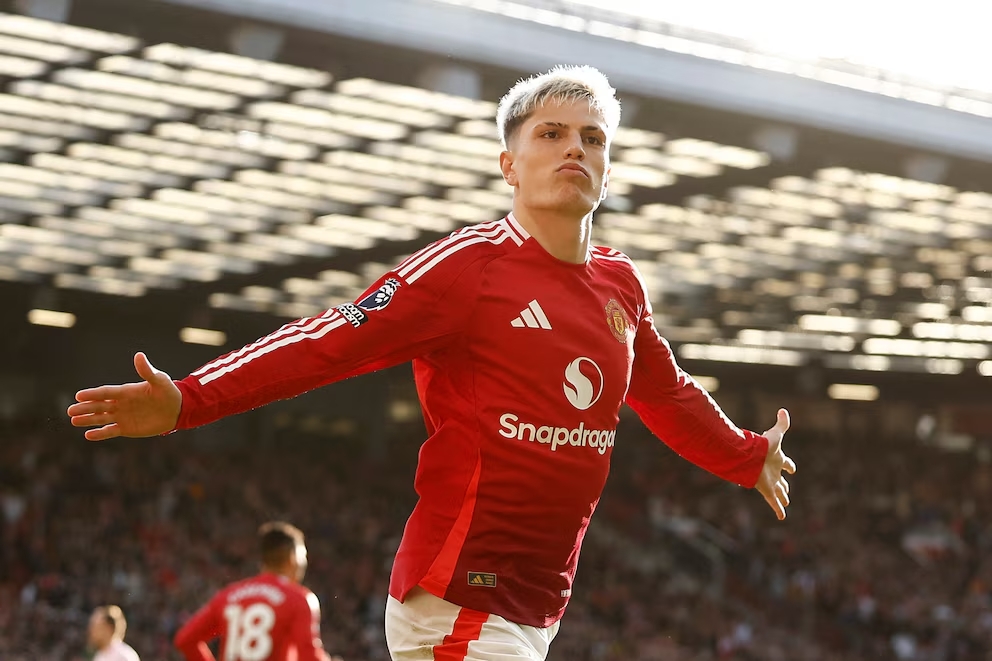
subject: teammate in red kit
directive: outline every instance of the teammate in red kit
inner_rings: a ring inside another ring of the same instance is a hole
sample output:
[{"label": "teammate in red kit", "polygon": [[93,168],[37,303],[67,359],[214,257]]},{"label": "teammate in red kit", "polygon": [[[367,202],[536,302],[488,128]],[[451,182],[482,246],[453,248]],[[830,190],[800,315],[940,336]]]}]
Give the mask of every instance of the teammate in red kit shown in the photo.
[{"label": "teammate in red kit", "polygon": [[609,145],[620,120],[620,106],[605,76],[590,67],[559,68],[516,84],[500,102],[496,121],[504,149],[498,160],[505,180],[514,190],[512,213],[500,220],[462,229],[412,255],[355,301],[285,326],[263,339],[208,363],[180,382],[155,369],[142,353],[134,357],[141,382],[80,391],[68,412],[74,425],[99,427],[85,432],[88,439],[155,435],[199,425],[352,376],[411,360],[429,436],[421,450],[415,486],[420,498],[407,524],[393,568],[386,612],[386,637],[393,661],[544,659],[570,597],[581,545],[607,476],[621,404],[628,403],[660,438],[686,459],[733,483],[758,489],[780,518],[785,518],[789,487],[782,473],[796,468],[780,447],[790,419],[782,409],[774,426],[762,435],[737,428],[699,385],[677,365],[667,342],[657,334],[643,280],[629,258],[615,250],[590,245],[592,215],[606,195],[609,172]]},{"label": "teammate in red kit", "polygon": [[306,549],[302,532],[288,523],[272,522],[262,526],[259,531],[262,572],[256,576],[230,585],[220,591],[181,628],[175,637],[174,643],[188,661],[215,661],[207,642],[219,637],[221,641],[220,658],[226,661],[330,661],[324,651],[320,638],[320,612],[316,595],[300,585],[307,566]]}]

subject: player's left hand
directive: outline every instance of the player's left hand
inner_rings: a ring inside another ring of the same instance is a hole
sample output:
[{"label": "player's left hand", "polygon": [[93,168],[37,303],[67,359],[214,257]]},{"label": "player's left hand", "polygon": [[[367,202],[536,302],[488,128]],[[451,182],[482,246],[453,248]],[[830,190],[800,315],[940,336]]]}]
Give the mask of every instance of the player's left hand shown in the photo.
[{"label": "player's left hand", "polygon": [[786,509],[790,502],[789,494],[790,486],[783,473],[794,474],[796,470],[796,463],[782,451],[782,444],[784,437],[790,426],[790,417],[787,409],[779,409],[776,424],[763,434],[768,440],[768,450],[762,471],[755,487],[763,496],[780,521],[786,517]]}]

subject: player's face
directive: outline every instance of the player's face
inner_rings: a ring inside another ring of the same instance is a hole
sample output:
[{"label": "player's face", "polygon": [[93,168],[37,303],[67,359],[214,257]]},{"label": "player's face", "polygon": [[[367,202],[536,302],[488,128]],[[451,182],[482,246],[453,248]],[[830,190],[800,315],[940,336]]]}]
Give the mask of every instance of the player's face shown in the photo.
[{"label": "player's face", "polygon": [[93,613],[89,621],[87,635],[88,643],[91,648],[99,650],[107,646],[111,641],[113,635],[113,631],[111,627],[99,613]]},{"label": "player's face", "polygon": [[509,149],[501,155],[501,166],[505,179],[514,189],[514,203],[536,211],[544,210],[583,218],[597,208],[605,194],[609,171],[609,163],[606,124],[601,114],[592,109],[587,101],[563,104],[550,103],[540,108],[527,118],[510,141]]}]

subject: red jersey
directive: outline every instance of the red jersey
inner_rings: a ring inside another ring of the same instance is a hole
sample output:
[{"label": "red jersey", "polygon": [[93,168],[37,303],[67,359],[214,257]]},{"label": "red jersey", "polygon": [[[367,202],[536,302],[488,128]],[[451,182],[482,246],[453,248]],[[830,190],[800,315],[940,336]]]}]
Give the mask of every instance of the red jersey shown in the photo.
[{"label": "red jersey", "polygon": [[570,596],[581,543],[606,481],[621,404],[629,403],[651,430],[685,458],[723,478],[751,488],[756,482],[767,452],[767,439],[731,424],[708,394],[677,365],[667,342],[657,334],[643,281],[629,258],[615,250],[595,247],[582,264],[565,263],[551,256],[510,216],[499,221],[466,228],[417,252],[379,280],[359,300],[285,326],[265,338],[205,365],[178,383],[184,399],[177,428],[192,427],[351,376],[411,360],[429,435],[421,450],[415,486],[420,498],[407,524],[393,568],[389,593],[400,601],[416,585],[457,605],[499,615],[517,623],[545,628],[560,619]]},{"label": "red jersey", "polygon": [[284,661],[291,658],[300,661],[326,661],[320,637],[320,612],[317,597],[305,588],[275,574],[263,573],[254,577],[232,584],[221,590],[202,608],[188,620],[175,636],[174,643],[188,661],[215,661],[206,643],[220,636],[221,640],[220,659],[224,661]]}]

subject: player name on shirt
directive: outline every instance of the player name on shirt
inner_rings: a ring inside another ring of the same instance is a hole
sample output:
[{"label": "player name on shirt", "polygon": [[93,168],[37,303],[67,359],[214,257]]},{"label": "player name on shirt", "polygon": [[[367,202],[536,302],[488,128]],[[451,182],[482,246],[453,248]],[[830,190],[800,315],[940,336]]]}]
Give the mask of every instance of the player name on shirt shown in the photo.
[{"label": "player name on shirt", "polygon": [[227,596],[227,602],[237,602],[255,598],[261,598],[266,600],[275,605],[279,605],[285,601],[285,593],[280,589],[268,584],[260,583],[249,583],[249,584],[232,591]]}]

